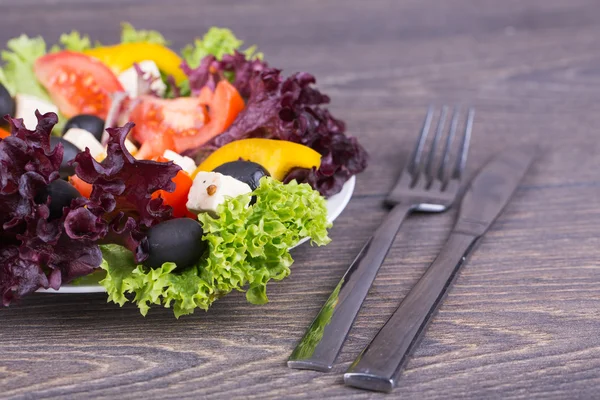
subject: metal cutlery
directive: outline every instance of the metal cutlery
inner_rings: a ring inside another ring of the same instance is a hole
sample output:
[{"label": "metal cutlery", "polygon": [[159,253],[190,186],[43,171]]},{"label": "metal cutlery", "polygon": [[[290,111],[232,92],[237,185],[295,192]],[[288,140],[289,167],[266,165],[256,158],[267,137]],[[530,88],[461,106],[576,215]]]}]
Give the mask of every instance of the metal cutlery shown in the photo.
[{"label": "metal cutlery", "polygon": [[429,321],[444,297],[466,258],[473,250],[478,240],[488,229],[506,205],[534,159],[535,149],[509,149],[501,153],[484,166],[472,182],[461,203],[459,214],[453,229],[443,249],[418,282],[402,301],[398,308],[371,342],[344,375],[344,384],[366,389],[389,392],[394,388],[402,369],[426,328]]},{"label": "metal cutlery", "polygon": [[460,112],[455,108],[450,124],[438,168],[436,168],[436,154],[445,130],[448,107],[442,107],[435,132],[428,152],[423,153],[434,115],[434,110],[431,106],[426,115],[422,129],[412,154],[398,181],[387,197],[385,202],[392,207],[391,211],[370,239],[365,244],[324,305],[289,358],[287,364],[289,368],[309,369],[326,372],[330,370],[342,347],[364,300],[386,256],[405,217],[413,211],[432,212],[442,212],[448,209],[456,199],[468,153],[474,117],[474,109],[469,109],[457,156],[453,161],[451,155],[452,143],[456,135]]}]

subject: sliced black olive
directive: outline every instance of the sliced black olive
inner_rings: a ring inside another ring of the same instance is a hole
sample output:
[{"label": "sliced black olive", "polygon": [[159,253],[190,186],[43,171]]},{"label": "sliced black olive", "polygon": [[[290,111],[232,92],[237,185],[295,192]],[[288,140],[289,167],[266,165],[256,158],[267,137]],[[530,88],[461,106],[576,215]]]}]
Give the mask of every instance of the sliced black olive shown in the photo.
[{"label": "sliced black olive", "polygon": [[68,162],[75,158],[75,157],[80,151],[74,144],[62,138],[52,136],[50,139],[51,149],[54,149],[58,143],[62,143],[64,150],[63,155],[63,159],[61,163],[59,171],[61,178],[65,179],[75,173],[73,166],[67,166]]},{"label": "sliced black olive", "polygon": [[0,83],[0,126],[6,126],[8,122],[3,119],[7,114],[14,117],[15,111],[15,102],[14,100],[6,88]]},{"label": "sliced black olive", "polygon": [[76,128],[83,129],[92,133],[97,140],[101,141],[102,136],[104,129],[105,121],[99,117],[92,115],[83,114],[75,116],[69,119],[64,127],[63,132],[63,136],[70,128]]},{"label": "sliced black olive", "polygon": [[160,268],[164,262],[172,262],[176,264],[179,271],[190,267],[197,263],[204,253],[207,247],[207,243],[202,240],[203,230],[200,224],[195,220],[188,218],[180,218],[163,222],[156,225],[149,229],[148,234],[149,256],[143,264],[150,268]]},{"label": "sliced black olive", "polygon": [[50,213],[49,220],[60,218],[63,213],[63,208],[70,206],[72,200],[81,196],[79,192],[68,182],[59,179],[52,182],[47,186],[43,192],[39,193],[36,197],[36,202],[40,204],[46,202],[48,197],[50,197],[50,202],[49,209]]},{"label": "sliced black olive", "polygon": [[259,185],[260,180],[262,177],[270,175],[266,169],[259,164],[249,161],[239,160],[223,164],[213,170],[216,172],[230,176],[249,185],[253,192]]}]

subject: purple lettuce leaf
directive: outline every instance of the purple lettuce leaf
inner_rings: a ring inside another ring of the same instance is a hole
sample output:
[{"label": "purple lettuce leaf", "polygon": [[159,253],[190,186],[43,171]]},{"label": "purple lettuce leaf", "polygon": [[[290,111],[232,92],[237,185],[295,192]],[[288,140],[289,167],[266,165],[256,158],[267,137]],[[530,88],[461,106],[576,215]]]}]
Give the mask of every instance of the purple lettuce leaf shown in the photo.
[{"label": "purple lettuce leaf", "polygon": [[218,68],[218,62],[214,56],[208,55],[201,60],[200,65],[196,68],[192,68],[185,62],[182,63],[181,68],[188,78],[191,95],[198,96],[202,88],[207,87],[211,90],[214,91],[219,80],[223,78]]},{"label": "purple lettuce leaf", "polygon": [[62,283],[90,273],[99,266],[102,258],[98,246],[88,239],[73,239],[63,229],[65,218],[74,210],[68,206],[63,209],[63,216],[54,220],[49,220],[49,204],[51,198],[41,201],[39,196],[51,182],[59,178],[59,169],[63,155],[63,148],[60,144],[52,151],[49,140],[52,129],[58,120],[56,114],[50,113],[42,115],[37,111],[38,124],[35,130],[30,131],[25,128],[21,119],[8,119],[11,125],[11,136],[0,140],[0,294],[2,305],[7,306],[12,300],[41,288],[59,288]]},{"label": "purple lettuce leaf", "polygon": [[107,129],[109,136],[106,159],[100,163],[95,160],[87,150],[78,154],[73,161],[77,177],[94,186],[89,199],[81,200],[83,207],[67,217],[64,228],[74,237],[98,240],[102,243],[114,243],[123,245],[135,253],[136,261],[141,263],[147,256],[147,247],[146,232],[148,228],[162,221],[172,218],[172,207],[164,205],[161,197],[152,199],[152,194],[158,190],[172,191],[176,188],[172,180],[182,168],[171,162],[157,162],[146,160],[137,160],[128,151],[124,143],[127,136],[135,124],[129,123],[123,127]]},{"label": "purple lettuce leaf", "polygon": [[236,50],[233,54],[224,54],[221,60],[217,60],[214,56],[210,55],[203,58],[197,68],[191,68],[185,61],[182,65],[182,69],[188,77],[190,91],[192,95],[198,95],[203,87],[207,87],[212,90],[214,90],[218,82],[223,79],[228,79],[238,91],[242,97],[246,99],[250,97],[251,93],[251,88],[250,86],[253,76],[267,68],[267,63],[257,58],[249,60],[241,53]]},{"label": "purple lettuce leaf", "polygon": [[323,195],[329,197],[339,192],[346,181],[352,176],[363,171],[367,167],[368,155],[356,138],[345,135],[345,123],[334,118],[322,105],[329,103],[330,99],[312,86],[316,79],[308,73],[297,73],[284,80],[277,69],[265,68],[258,72],[254,72],[249,82],[249,97],[245,109],[241,111],[234,123],[222,134],[216,137],[204,147],[214,149],[236,140],[256,137],[285,140],[303,144],[314,149],[322,155],[322,166],[317,170],[292,170],[285,180],[295,179],[309,184]]},{"label": "purple lettuce leaf", "polygon": [[224,74],[238,91],[243,98],[248,99],[252,93],[250,84],[254,75],[264,70],[268,67],[267,63],[257,58],[248,60],[245,55],[236,50],[233,54],[226,54],[218,64],[218,69],[224,72]]}]

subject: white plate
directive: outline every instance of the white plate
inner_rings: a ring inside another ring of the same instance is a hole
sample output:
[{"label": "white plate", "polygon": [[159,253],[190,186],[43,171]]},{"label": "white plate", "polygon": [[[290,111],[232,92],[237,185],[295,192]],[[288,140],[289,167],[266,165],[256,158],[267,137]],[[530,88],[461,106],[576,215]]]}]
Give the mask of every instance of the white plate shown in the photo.
[{"label": "white plate", "polygon": [[[355,178],[353,175],[344,185],[341,192],[331,197],[327,201],[328,219],[331,223],[337,218],[346,207],[352,196],[355,185]],[[37,292],[44,293],[98,293],[105,292],[104,286],[96,285],[64,285],[57,290],[51,289],[41,289]],[[293,247],[296,247],[310,239],[306,238]]]}]

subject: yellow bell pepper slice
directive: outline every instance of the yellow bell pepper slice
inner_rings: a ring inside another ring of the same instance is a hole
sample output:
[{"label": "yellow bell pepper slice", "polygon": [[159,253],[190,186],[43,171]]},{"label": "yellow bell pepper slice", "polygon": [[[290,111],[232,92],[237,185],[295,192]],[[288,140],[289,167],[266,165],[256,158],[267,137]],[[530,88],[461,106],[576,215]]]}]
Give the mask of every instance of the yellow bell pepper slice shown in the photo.
[{"label": "yellow bell pepper slice", "polygon": [[180,67],[183,60],[172,50],[160,44],[143,42],[137,43],[126,43],[110,46],[99,47],[85,51],[84,53],[99,60],[118,74],[129,68],[135,63],[147,60],[154,61],[160,70],[168,75],[172,75],[177,83],[180,83],[186,79],[186,75],[183,72]]},{"label": "yellow bell pepper slice", "polygon": [[216,150],[197,167],[192,176],[193,179],[199,171],[212,171],[217,167],[225,163],[241,159],[258,163],[266,169],[272,177],[278,180],[283,180],[289,171],[294,168],[305,168],[320,167],[321,155],[314,150],[306,146],[297,143],[280,140],[254,138],[234,141]]}]

